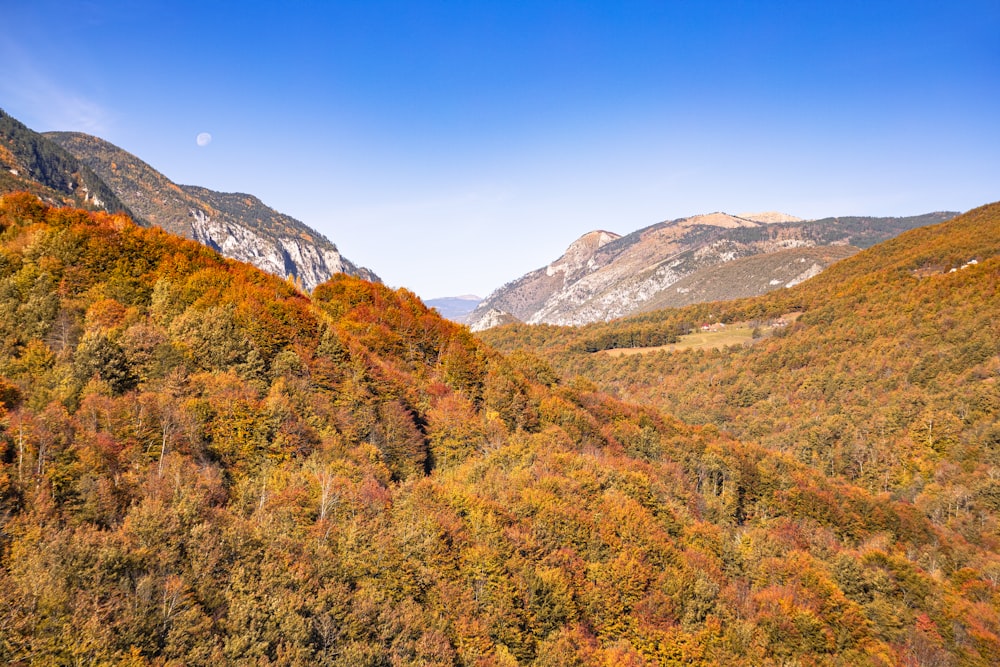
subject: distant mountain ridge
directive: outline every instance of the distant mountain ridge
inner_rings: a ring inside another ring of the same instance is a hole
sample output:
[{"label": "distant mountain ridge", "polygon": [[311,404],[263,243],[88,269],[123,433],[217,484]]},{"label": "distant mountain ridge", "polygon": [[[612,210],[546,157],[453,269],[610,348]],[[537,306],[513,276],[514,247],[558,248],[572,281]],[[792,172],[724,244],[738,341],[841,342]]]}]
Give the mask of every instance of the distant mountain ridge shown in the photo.
[{"label": "distant mountain ridge", "polygon": [[562,257],[507,284],[490,294],[467,319],[472,330],[482,330],[516,319],[531,324],[581,325],[666,307],[751,296],[793,285],[819,273],[833,262],[907,230],[949,219],[956,213],[944,212],[901,218],[847,217],[807,221],[779,212],[733,215],[717,212],[658,223],[623,236],[601,230],[587,233],[572,243]]},{"label": "distant mountain ridge", "polygon": [[340,272],[370,280],[380,280],[371,270],[354,264],[342,256],[336,246],[325,237],[298,220],[270,208],[251,195],[239,193],[220,193],[198,186],[178,185],[137,157],[103,139],[77,132],[47,132],[44,136],[73,155],[95,172],[142,220],[176,234],[197,240],[218,250],[228,257],[251,263],[272,274],[299,280],[304,288],[311,289]]},{"label": "distant mountain ridge", "polygon": [[454,297],[444,297],[425,300],[425,304],[430,307],[435,309],[445,318],[458,323],[465,323],[469,315],[482,300],[481,297],[474,295],[462,295]]}]

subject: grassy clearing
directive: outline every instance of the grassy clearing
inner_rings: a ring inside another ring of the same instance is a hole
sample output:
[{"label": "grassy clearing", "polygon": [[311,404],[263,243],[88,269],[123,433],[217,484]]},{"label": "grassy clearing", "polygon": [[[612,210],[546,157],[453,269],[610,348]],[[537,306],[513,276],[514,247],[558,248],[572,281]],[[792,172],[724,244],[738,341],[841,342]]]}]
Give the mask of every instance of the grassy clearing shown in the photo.
[{"label": "grassy clearing", "polygon": [[[605,350],[601,352],[614,357],[648,353],[658,351],[676,351],[696,349],[720,349],[726,346],[750,344],[753,340],[753,328],[748,322],[736,322],[719,331],[698,331],[681,337],[677,343],[653,347],[621,348]],[[800,312],[789,312],[759,328],[762,338],[770,335],[776,328],[786,326],[797,321],[801,314]]]},{"label": "grassy clearing", "polygon": [[752,327],[729,327],[724,330],[713,332],[705,332],[701,331],[683,336],[676,343],[653,347],[631,348],[624,348],[605,350],[604,353],[613,356],[624,356],[647,353],[657,351],[674,351],[694,349],[720,349],[725,346],[740,345],[752,342]]}]

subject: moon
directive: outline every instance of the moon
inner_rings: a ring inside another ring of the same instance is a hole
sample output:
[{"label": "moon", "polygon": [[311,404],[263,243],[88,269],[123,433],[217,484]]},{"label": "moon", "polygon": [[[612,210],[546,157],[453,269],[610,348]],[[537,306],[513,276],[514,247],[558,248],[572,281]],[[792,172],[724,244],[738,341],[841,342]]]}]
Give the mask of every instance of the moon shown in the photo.
[{"label": "moon", "polygon": [[208,145],[212,140],[212,135],[207,132],[202,132],[197,135],[196,140],[197,145],[201,147]]}]

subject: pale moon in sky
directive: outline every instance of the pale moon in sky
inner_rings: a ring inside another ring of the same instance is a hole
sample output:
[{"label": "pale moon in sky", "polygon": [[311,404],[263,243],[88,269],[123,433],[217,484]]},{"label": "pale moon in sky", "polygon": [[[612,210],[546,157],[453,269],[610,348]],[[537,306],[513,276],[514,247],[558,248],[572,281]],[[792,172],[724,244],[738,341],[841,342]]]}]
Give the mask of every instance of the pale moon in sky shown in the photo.
[{"label": "pale moon in sky", "polygon": [[202,147],[208,145],[212,140],[212,135],[206,132],[202,132],[197,135],[196,140],[197,145]]}]

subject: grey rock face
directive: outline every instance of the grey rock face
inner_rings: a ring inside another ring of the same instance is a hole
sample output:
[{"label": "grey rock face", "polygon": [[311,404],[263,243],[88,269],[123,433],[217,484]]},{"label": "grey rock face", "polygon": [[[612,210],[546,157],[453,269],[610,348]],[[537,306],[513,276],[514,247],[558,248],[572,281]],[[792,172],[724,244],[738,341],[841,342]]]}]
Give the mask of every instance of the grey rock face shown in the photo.
[{"label": "grey rock face", "polygon": [[200,209],[191,209],[191,238],[217,250],[227,257],[252,264],[265,271],[276,275],[298,279],[304,289],[311,290],[338,272],[378,281],[378,277],[367,269],[358,267],[344,258],[333,244],[323,247],[292,236],[260,233],[248,227],[230,222],[214,219]]}]

